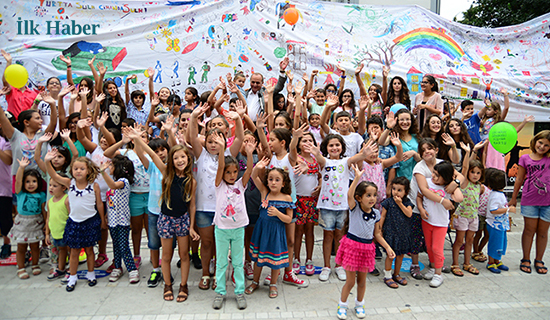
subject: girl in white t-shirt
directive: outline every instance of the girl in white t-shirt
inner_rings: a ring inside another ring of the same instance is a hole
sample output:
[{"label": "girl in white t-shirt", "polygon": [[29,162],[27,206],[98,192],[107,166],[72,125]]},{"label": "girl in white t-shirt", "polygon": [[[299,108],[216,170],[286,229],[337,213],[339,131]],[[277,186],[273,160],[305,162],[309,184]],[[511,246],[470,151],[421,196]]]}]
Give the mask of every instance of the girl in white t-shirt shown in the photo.
[{"label": "girl in white t-shirt", "polygon": [[[320,281],[327,281],[331,273],[330,264],[331,251],[333,240],[335,240],[335,251],[337,251],[340,240],[342,236],[342,231],[349,207],[347,199],[347,194],[349,186],[349,166],[353,163],[360,161],[364,161],[369,155],[377,151],[373,143],[366,144],[360,152],[352,157],[344,157],[346,150],[346,144],[341,135],[335,134],[328,134],[323,141],[320,148],[311,143],[307,145],[310,150],[319,164],[322,178],[320,195],[316,207],[320,209],[320,224],[324,231],[323,238],[323,247],[324,267],[319,277]],[[346,273],[343,267],[336,265],[336,272],[341,281],[346,281]]]},{"label": "girl in white t-shirt", "polygon": [[249,222],[244,195],[253,167],[253,153],[256,144],[247,143],[245,147],[247,158],[247,167],[242,177],[238,180],[239,164],[236,158],[230,156],[224,157],[225,141],[221,133],[220,133],[214,136],[214,141],[219,145],[218,164],[215,183],[216,189],[216,212],[213,220],[215,225],[216,257],[216,278],[219,283],[215,290],[217,294],[213,303],[213,309],[221,309],[226,295],[226,280],[225,276],[228,264],[227,257],[231,249],[231,261],[234,272],[235,293],[239,309],[246,309],[246,301],[244,296],[245,282],[243,259],[245,228]]},{"label": "girl in white t-shirt", "polygon": [[456,202],[462,202],[463,196],[460,189],[456,188],[452,194],[446,192],[445,188],[453,181],[455,170],[451,163],[447,161],[444,161],[435,165],[433,170],[431,179],[427,179],[428,189],[423,192],[420,189],[416,200],[417,206],[423,219],[422,224],[427,252],[429,256],[430,264],[430,270],[423,276],[427,280],[431,280],[430,287],[438,287],[443,283],[443,279],[441,275],[444,259],[444,244],[449,222],[449,212],[442,204],[445,199],[449,200],[452,198]]}]

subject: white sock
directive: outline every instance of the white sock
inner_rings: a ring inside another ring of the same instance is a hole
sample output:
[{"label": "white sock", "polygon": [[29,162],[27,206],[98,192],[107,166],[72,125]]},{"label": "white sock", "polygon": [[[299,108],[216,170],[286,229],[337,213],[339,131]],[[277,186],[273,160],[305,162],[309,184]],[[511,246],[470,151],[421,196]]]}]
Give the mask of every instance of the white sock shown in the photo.
[{"label": "white sock", "polygon": [[364,302],[364,298],[362,301],[358,301],[356,297],[355,300],[355,305],[356,307],[360,307],[364,306],[365,300]]},{"label": "white sock", "polygon": [[384,270],[384,278],[387,279],[392,279],[392,271],[391,269],[389,270]]},{"label": "white sock", "polygon": [[411,264],[411,268],[414,267],[419,267],[419,264]]},{"label": "white sock", "polygon": [[340,307],[344,307],[346,308],[348,307],[348,303],[346,302],[342,302],[340,299],[339,301],[339,305]]},{"label": "white sock", "polygon": [[92,281],[96,279],[95,272],[93,271],[88,271],[86,277],[88,280]]},{"label": "white sock", "polygon": [[161,269],[159,266],[158,268],[154,268],[153,271],[158,272],[162,271],[161,270]]},{"label": "white sock", "polygon": [[70,286],[74,286],[76,284],[77,280],[78,279],[76,274],[74,275],[70,275],[68,281],[69,279],[68,284]]}]

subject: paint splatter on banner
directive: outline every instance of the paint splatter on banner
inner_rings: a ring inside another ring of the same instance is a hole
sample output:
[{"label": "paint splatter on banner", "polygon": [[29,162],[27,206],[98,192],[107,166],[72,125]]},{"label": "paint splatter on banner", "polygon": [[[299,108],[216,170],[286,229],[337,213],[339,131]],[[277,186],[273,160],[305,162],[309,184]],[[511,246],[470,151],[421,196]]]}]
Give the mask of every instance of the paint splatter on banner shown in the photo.
[{"label": "paint splatter on banner", "polygon": [[[382,81],[382,66],[391,66],[390,76],[399,75],[406,79],[412,95],[419,93],[422,74],[433,74],[438,80],[443,95],[453,99],[502,99],[501,87],[511,93],[510,121],[521,121],[525,115],[535,115],[537,121],[548,121],[550,70],[550,13],[521,25],[495,29],[484,29],[461,25],[442,18],[420,7],[364,6],[312,1],[237,0],[217,1],[206,0],[143,2],[12,0],[2,4],[0,46],[12,54],[14,61],[27,67],[32,84],[39,86],[51,75],[66,79],[65,65],[59,58],[60,54],[70,55],[75,78],[90,74],[87,62],[95,56],[108,67],[107,77],[121,85],[129,74],[138,74],[138,81],[132,88],[147,91],[147,71],[149,67],[155,70],[155,88],[167,87],[181,94],[189,84],[201,91],[210,90],[219,76],[240,71],[249,76],[254,72],[260,72],[268,79],[278,76],[278,61],[285,56],[290,57],[290,69],[300,78],[302,73],[320,70],[315,87],[340,80],[337,64],[352,73],[358,63],[365,63],[363,79],[366,85]],[[292,26],[284,21],[284,12],[290,7],[298,10],[298,22]],[[345,86],[356,90],[353,77],[347,77]]]}]

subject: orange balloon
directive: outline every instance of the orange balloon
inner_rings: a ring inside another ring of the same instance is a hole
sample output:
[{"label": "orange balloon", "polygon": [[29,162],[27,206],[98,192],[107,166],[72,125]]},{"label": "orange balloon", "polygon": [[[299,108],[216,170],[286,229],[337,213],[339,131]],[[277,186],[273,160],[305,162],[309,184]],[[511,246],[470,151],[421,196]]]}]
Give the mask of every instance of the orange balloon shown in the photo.
[{"label": "orange balloon", "polygon": [[283,14],[284,21],[285,20],[289,25],[293,25],[297,23],[299,18],[299,11],[295,8],[287,8]]}]

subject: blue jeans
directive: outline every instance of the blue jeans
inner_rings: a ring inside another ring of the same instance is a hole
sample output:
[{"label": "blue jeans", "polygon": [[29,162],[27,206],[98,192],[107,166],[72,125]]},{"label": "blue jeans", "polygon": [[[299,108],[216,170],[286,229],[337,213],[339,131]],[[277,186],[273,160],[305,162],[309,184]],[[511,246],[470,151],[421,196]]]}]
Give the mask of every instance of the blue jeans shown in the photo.
[{"label": "blue jeans", "polygon": [[220,229],[215,225],[216,257],[216,277],[218,285],[214,292],[222,295],[226,295],[226,272],[228,265],[228,258],[229,249],[231,249],[231,259],[234,271],[234,275],[236,287],[234,291],[236,295],[244,293],[245,287],[245,281],[243,261],[244,245],[245,228],[243,227],[235,229]]},{"label": "blue jeans", "polygon": [[522,205],[521,208],[521,212],[522,216],[529,218],[541,219],[542,220],[546,222],[550,222],[550,207],[548,206],[526,206]]}]

